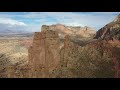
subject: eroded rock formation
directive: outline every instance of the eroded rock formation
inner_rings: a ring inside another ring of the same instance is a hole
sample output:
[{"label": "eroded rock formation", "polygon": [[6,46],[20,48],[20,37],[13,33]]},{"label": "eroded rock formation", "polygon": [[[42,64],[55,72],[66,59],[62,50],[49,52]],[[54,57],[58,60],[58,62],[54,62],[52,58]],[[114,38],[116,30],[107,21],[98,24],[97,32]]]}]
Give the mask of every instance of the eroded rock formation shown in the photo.
[{"label": "eroded rock formation", "polygon": [[36,64],[33,66],[37,67],[37,65],[41,65],[42,66],[50,69],[51,68],[57,67],[56,66],[59,61],[60,61],[60,57],[59,53],[60,51],[59,47],[60,43],[59,45],[59,40],[57,32],[53,31],[49,31],[51,30],[48,31],[36,32],[34,36],[33,44],[31,48],[29,50],[30,55],[29,55],[31,63],[34,64],[32,63]]},{"label": "eroded rock formation", "polygon": [[[76,38],[72,39],[74,38],[72,37],[78,37],[78,39],[83,38],[89,37],[89,38],[95,34],[94,30],[88,27],[77,27],[65,26],[60,24],[48,26],[44,25],[43,24],[41,32],[35,32],[32,45],[29,49],[28,52],[29,61],[28,65],[22,66],[15,66],[4,68],[5,67],[0,68],[0,77],[17,77],[38,78],[111,78],[115,77],[116,78],[120,77],[120,54],[119,56],[120,50],[120,44],[119,40],[120,30],[120,24],[119,26],[120,20],[120,14],[114,21],[108,24],[97,32],[95,39],[93,39],[83,44],[78,40],[76,43]],[[3,55],[0,56],[3,57]],[[63,38],[65,39],[60,39]]]},{"label": "eroded rock formation", "polygon": [[69,35],[73,37],[77,36],[78,37],[85,38],[89,38],[94,36],[96,32],[97,31],[93,28],[85,26],[86,27],[79,27],[75,26],[77,27],[73,26],[75,27],[71,26],[66,26],[61,24],[58,24],[49,26],[43,25],[42,27],[42,31],[47,30],[52,30],[58,32],[59,37],[62,38],[63,38],[67,35]]},{"label": "eroded rock formation", "polygon": [[[35,37],[34,38],[32,47],[29,50],[29,56],[31,64],[31,66],[35,66],[32,68],[41,69],[37,71],[42,73],[37,77],[68,77],[72,77],[77,78],[75,77],[88,78],[99,78],[108,77],[106,78],[116,77],[116,78],[120,77],[120,55],[119,57],[120,49],[120,41],[119,43],[120,37],[120,15],[118,15],[118,16],[115,20],[99,30],[96,34],[95,38],[96,39],[91,41],[86,44],[81,45],[80,42],[81,41],[75,42],[76,38],[72,39],[74,36],[80,38],[84,37],[84,38],[88,37],[90,38],[95,32],[94,30],[88,27],[77,27],[65,26],[60,24],[48,26],[44,25],[42,27],[42,31],[39,33],[35,33]],[[61,43],[61,37],[65,39]],[[35,71],[34,69],[33,72]]]},{"label": "eroded rock formation", "polygon": [[97,39],[110,40],[120,40],[120,15],[118,15],[115,20],[109,23],[99,30],[98,31],[96,34],[95,38]]},{"label": "eroded rock formation", "polygon": [[[31,77],[42,77],[46,78],[49,77],[61,77],[59,78],[68,77],[66,78],[71,77],[75,78],[78,77],[85,78],[100,77],[114,77],[115,75],[113,61],[113,57],[115,57],[113,54],[113,48],[110,44],[105,41],[96,41],[83,46],[80,45],[73,42],[70,35],[65,35],[64,40],[61,44],[59,34],[60,33],[54,30],[50,30],[49,26],[44,26],[46,25],[42,26],[42,31],[40,32],[36,32],[33,40],[33,44],[31,48],[30,46],[29,53],[29,63],[31,70],[33,74]],[[105,72],[108,71],[107,73]],[[107,53],[108,52],[110,53]],[[117,71],[118,73],[118,70]]]}]

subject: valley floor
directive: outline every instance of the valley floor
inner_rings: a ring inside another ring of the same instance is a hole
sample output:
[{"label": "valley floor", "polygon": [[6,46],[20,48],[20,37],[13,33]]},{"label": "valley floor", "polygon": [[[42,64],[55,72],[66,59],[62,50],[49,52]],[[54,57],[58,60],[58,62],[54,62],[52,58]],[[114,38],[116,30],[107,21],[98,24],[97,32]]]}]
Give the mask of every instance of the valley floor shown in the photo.
[{"label": "valley floor", "polygon": [[21,65],[23,65],[28,62],[28,48],[31,43],[32,39],[33,38],[27,37],[0,37],[0,66],[11,65],[18,65],[16,64]]}]

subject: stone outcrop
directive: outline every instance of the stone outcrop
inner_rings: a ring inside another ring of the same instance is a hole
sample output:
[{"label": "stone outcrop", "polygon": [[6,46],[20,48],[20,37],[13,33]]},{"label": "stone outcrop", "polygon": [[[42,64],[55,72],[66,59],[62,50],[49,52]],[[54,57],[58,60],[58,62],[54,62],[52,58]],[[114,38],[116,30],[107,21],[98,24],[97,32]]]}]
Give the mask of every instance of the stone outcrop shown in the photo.
[{"label": "stone outcrop", "polygon": [[[85,37],[89,37],[90,33],[94,33],[93,29],[92,29],[88,27],[77,27],[65,26],[60,24],[48,26],[44,25],[43,24],[41,32],[35,32],[32,45],[29,49],[28,52],[29,61],[28,65],[23,66],[19,66],[3,67],[0,68],[0,77],[7,77],[32,78],[111,78],[115,77],[116,78],[120,77],[120,54],[119,56],[120,50],[119,34],[120,28],[119,30],[120,14],[115,20],[107,25],[97,32],[95,39],[86,43],[80,44],[82,42],[77,42],[72,39],[72,36],[81,36],[78,38]],[[64,40],[62,39],[61,41],[61,35],[63,36]],[[111,40],[116,39],[116,42]],[[1,53],[1,57],[5,57],[2,55]]]},{"label": "stone outcrop", "polygon": [[118,15],[115,20],[106,25],[102,28],[99,30],[98,31],[96,34],[95,38],[97,39],[110,40],[120,40],[120,15]]},{"label": "stone outcrop", "polygon": [[58,32],[59,37],[63,38],[67,35],[69,35],[73,37],[78,36],[79,37],[86,38],[87,37],[88,38],[94,36],[96,32],[97,31],[93,28],[85,26],[86,27],[79,27],[75,26],[77,27],[70,26],[66,26],[61,24],[58,24],[49,26],[43,25],[42,27],[42,31],[47,30],[52,30]]},{"label": "stone outcrop", "polygon": [[[51,68],[51,69],[56,67],[56,65],[57,67],[60,60],[60,55],[61,49],[64,47],[65,48],[69,47],[66,45],[69,45],[71,43],[73,43],[69,40],[71,37],[70,35],[74,33],[72,31],[68,29],[69,28],[63,25],[59,24],[58,25],[54,25],[50,26],[43,25],[42,28],[41,32],[35,32],[34,38],[33,39],[33,43],[31,47],[29,49],[29,55],[30,65],[32,66],[36,66],[32,68],[36,68],[41,65],[42,66],[46,68]],[[65,35],[65,40],[63,44],[62,42],[61,44],[59,35],[62,30],[64,33],[68,33],[66,34]],[[72,29],[76,29],[75,27],[71,27]],[[66,31],[72,32],[68,34],[69,33]],[[68,41],[68,44],[67,43]]]},{"label": "stone outcrop", "polygon": [[51,69],[56,68],[57,65],[60,60],[60,56],[59,54],[60,50],[59,47],[60,43],[59,45],[59,40],[57,32],[53,31],[48,30],[50,31],[48,31],[36,32],[34,36],[32,48],[31,46],[29,50],[29,55],[30,61],[32,65],[32,66],[36,66],[32,68],[39,68],[37,67],[41,65],[42,67]]},{"label": "stone outcrop", "polygon": [[[58,35],[59,34],[58,32],[53,30],[49,30],[49,27],[47,26],[43,26],[41,32],[36,32],[34,36],[33,43],[33,44],[29,49],[29,66],[31,69],[31,73],[34,74],[29,77],[33,77],[48,78],[53,77],[51,78],[58,77],[62,78],[67,77],[73,77],[74,78],[79,77],[83,78],[100,77],[114,77],[114,73],[112,69],[113,68],[112,61],[111,51],[108,50],[111,49],[111,47],[110,47],[106,48],[106,43],[104,42],[98,41],[98,43],[89,44],[84,46],[80,46],[80,45],[75,43],[71,41],[71,37],[70,35],[66,35],[64,40],[62,44],[61,45],[60,39]],[[111,53],[107,53],[108,51]],[[108,43],[107,45],[109,46]],[[107,73],[105,72],[108,71]]]},{"label": "stone outcrop", "polygon": [[[67,77],[68,79],[69,77],[76,78],[80,77],[83,78],[103,78],[120,77],[120,55],[119,57],[120,49],[120,44],[118,41],[114,42],[111,40],[120,40],[120,14],[115,20],[99,30],[96,34],[95,39],[91,39],[93,40],[84,44],[80,44],[79,39],[77,43],[76,40],[77,38],[72,39],[74,38],[72,37],[84,38],[82,37],[87,38],[95,35],[95,30],[89,27],[75,27],[62,25],[60,24],[48,26],[44,25],[43,24],[41,32],[36,32],[34,35],[33,43],[28,52],[29,56],[29,66],[31,69],[31,73],[34,74],[29,77],[41,77],[45,78],[50,77],[54,78],[58,77],[63,78]],[[65,39],[60,39],[63,38]],[[108,40],[110,41],[105,41]]]}]

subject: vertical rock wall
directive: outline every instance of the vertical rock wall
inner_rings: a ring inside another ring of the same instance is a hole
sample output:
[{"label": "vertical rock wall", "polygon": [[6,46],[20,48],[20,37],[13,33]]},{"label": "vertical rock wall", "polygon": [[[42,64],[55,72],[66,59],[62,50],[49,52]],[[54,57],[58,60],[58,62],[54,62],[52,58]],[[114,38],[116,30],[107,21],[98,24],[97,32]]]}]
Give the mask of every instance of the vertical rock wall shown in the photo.
[{"label": "vertical rock wall", "polygon": [[[43,73],[44,71],[47,72],[45,71],[49,72],[49,70],[53,70],[53,69],[57,68],[58,65],[60,60],[60,53],[59,44],[60,46],[59,42],[58,33],[54,31],[50,30],[42,30],[42,32],[35,32],[34,39],[33,38],[33,43],[32,47],[30,47],[28,51],[29,55],[29,64],[34,71],[39,69],[43,69],[44,67],[44,69]],[[42,29],[46,29],[44,28],[46,27],[42,28]]]}]

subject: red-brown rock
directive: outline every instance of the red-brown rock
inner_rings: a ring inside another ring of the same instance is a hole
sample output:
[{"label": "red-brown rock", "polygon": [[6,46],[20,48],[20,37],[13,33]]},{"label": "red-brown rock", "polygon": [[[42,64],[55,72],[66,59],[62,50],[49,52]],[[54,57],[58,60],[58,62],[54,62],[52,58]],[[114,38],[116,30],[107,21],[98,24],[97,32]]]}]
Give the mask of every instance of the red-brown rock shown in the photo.
[{"label": "red-brown rock", "polygon": [[120,40],[120,15],[118,15],[115,20],[106,25],[102,28],[99,30],[98,31],[96,34],[95,38],[98,39],[111,40]]}]

